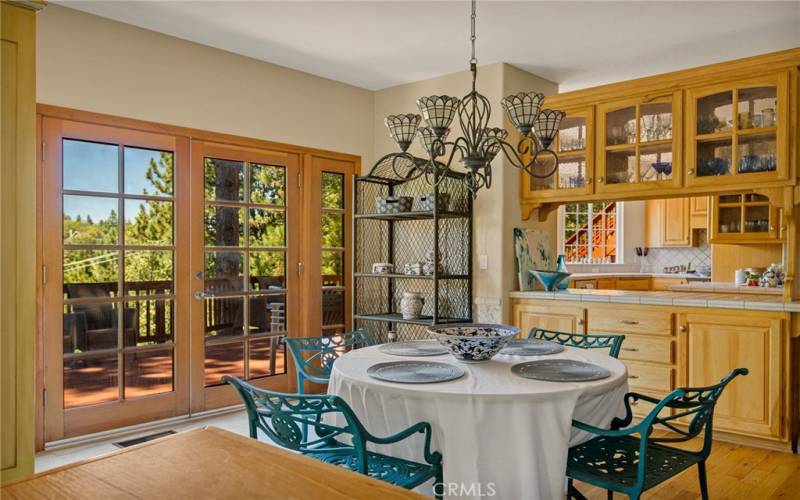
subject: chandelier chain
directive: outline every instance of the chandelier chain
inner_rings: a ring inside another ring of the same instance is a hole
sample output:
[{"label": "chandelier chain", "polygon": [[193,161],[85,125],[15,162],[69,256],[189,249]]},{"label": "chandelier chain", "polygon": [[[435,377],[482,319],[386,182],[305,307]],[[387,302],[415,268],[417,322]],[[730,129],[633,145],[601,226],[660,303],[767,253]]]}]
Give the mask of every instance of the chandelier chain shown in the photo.
[{"label": "chandelier chain", "polygon": [[477,64],[476,49],[475,50],[476,42],[476,0],[471,0],[471,35],[470,39],[471,43],[471,55],[470,64]]}]

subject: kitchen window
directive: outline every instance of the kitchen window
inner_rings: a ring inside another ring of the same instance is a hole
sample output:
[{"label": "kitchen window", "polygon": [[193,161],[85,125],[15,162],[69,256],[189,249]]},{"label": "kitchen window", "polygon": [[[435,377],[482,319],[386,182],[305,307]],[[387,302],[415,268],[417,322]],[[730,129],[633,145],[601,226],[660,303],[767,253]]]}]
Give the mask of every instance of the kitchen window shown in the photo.
[{"label": "kitchen window", "polygon": [[621,253],[618,247],[621,237],[619,229],[621,209],[622,203],[613,201],[600,201],[588,203],[573,203],[562,206],[559,211],[559,244],[560,252],[566,256],[567,263],[576,264],[612,264],[619,263],[617,257]]}]

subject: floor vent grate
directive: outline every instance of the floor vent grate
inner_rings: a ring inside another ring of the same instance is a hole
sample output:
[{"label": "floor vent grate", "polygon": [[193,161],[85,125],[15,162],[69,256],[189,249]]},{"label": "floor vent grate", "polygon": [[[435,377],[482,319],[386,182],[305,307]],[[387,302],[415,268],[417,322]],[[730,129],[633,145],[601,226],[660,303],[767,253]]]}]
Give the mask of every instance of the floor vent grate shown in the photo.
[{"label": "floor vent grate", "polygon": [[120,448],[128,447],[146,442],[163,437],[173,434],[176,434],[176,431],[172,430],[166,430],[168,431],[163,431],[122,441],[114,442],[112,444]]}]

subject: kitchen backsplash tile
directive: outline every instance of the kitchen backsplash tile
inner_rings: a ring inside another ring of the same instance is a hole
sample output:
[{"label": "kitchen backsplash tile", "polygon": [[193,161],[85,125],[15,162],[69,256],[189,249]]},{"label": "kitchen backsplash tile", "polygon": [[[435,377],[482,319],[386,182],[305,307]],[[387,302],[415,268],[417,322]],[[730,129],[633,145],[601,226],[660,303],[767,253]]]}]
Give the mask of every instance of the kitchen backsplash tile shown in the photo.
[{"label": "kitchen backsplash tile", "polygon": [[711,247],[707,240],[707,235],[706,231],[698,231],[697,234],[700,240],[698,245],[694,247],[672,248],[650,248],[646,260],[645,272],[663,272],[664,267],[685,266],[691,262],[691,268],[695,270],[702,267],[711,267]]}]

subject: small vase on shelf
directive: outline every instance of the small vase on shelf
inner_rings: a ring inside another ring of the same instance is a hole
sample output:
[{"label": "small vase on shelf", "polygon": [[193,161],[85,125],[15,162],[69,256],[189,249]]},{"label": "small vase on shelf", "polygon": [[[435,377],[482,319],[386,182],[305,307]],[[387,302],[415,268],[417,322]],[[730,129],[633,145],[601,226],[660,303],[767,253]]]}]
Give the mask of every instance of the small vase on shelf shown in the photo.
[{"label": "small vase on shelf", "polygon": [[[569,272],[566,266],[565,255],[561,254],[557,256],[557,262],[556,271],[559,272],[567,273]],[[567,290],[569,283],[570,279],[563,279],[557,286],[557,290]]]}]

